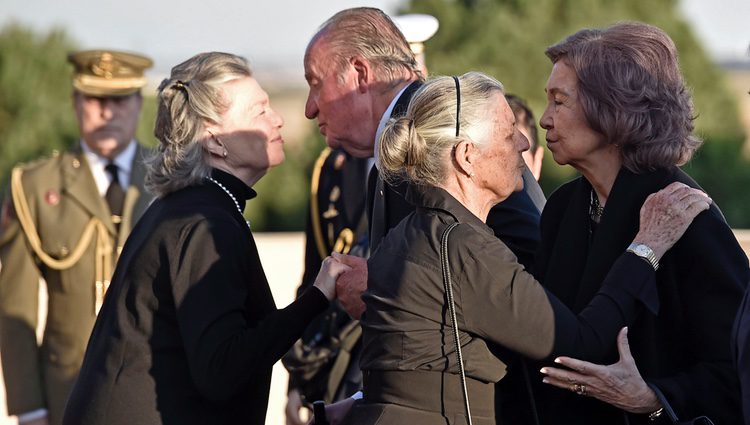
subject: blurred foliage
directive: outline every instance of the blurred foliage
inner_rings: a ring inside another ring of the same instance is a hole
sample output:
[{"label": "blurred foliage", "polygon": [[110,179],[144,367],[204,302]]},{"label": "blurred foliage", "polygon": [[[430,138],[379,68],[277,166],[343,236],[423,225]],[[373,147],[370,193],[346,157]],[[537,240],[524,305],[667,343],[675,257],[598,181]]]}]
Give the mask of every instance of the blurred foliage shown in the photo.
[{"label": "blurred foliage", "polygon": [[0,180],[5,188],[11,168],[15,163],[50,154],[53,149],[63,150],[77,138],[77,128],[72,107],[70,77],[72,68],[66,62],[66,54],[74,49],[75,44],[68,38],[63,30],[55,29],[46,34],[39,35],[17,24],[10,24],[0,30]]},{"label": "blurred foliage", "polygon": [[[430,13],[440,20],[440,30],[427,44],[427,62],[433,74],[456,74],[475,69],[494,75],[504,83],[508,91],[525,98],[539,116],[545,104],[544,86],[552,65],[543,53],[545,48],[581,28],[606,26],[620,20],[639,20],[660,26],[673,37],[681,54],[681,62],[686,79],[693,90],[697,114],[697,131],[706,141],[694,160],[684,168],[698,180],[720,206],[734,227],[750,227],[750,191],[739,189],[750,186],[750,169],[739,153],[744,136],[737,117],[737,108],[726,87],[723,74],[709,59],[685,22],[678,17],[675,0],[504,0],[413,0],[404,11]],[[19,24],[9,24],[0,30],[0,184],[5,188],[12,165],[48,155],[54,150],[66,149],[78,141],[78,132],[71,100],[71,67],[64,58],[78,46],[59,28],[41,34]],[[268,173],[256,186],[259,196],[248,204],[246,213],[256,231],[303,230],[308,207],[310,171],[324,143],[312,123],[302,140],[287,140],[285,163]],[[155,146],[153,134],[156,104],[153,91],[146,90],[137,138],[146,145]],[[572,168],[557,166],[547,151],[541,184],[547,194],[563,182],[576,176]],[[304,95],[304,91],[270,91],[271,100]]]},{"label": "blurred foliage", "polygon": [[[0,29],[0,189],[0,197],[7,186],[11,168],[16,164],[50,156],[54,150],[65,150],[78,143],[79,134],[71,98],[72,92],[71,78],[73,69],[66,59],[68,53],[77,49],[77,44],[61,29],[54,29],[46,33],[38,33],[21,24],[13,23]],[[260,196],[248,204],[247,214],[257,231],[277,231],[302,230],[305,223],[309,190],[309,177],[313,163],[325,143],[311,124],[309,135],[303,143],[288,143],[285,150],[287,158],[283,165],[270,171],[255,188]],[[155,146],[157,142],[153,135],[157,104],[153,90],[143,89],[144,100],[137,135],[138,140],[148,146]],[[282,90],[270,96],[305,96],[303,91],[289,92]]]},{"label": "blurred foliage", "polygon": [[[0,186],[6,188],[11,168],[16,164],[50,156],[53,151],[68,149],[80,140],[72,100],[72,87],[71,80],[73,68],[67,61],[67,54],[77,49],[77,44],[61,29],[54,29],[46,33],[36,33],[22,25],[13,22],[0,29]],[[156,107],[155,99],[152,93],[144,93],[143,108],[137,136],[145,145],[152,146],[156,143],[153,135]]]},{"label": "blurred foliage", "polygon": [[[680,53],[681,68],[688,84],[693,91],[696,114],[696,132],[706,141],[693,160],[684,167],[708,192],[723,210],[730,224],[735,227],[750,227],[750,191],[742,189],[750,186],[750,165],[740,154],[745,135],[739,120],[736,102],[727,87],[725,74],[713,64],[688,25],[679,15],[676,0],[536,0],[413,0],[402,12],[431,14],[440,20],[440,27],[436,35],[426,43],[427,66],[432,74],[460,74],[470,70],[479,70],[494,76],[504,83],[507,91],[526,99],[539,118],[546,104],[544,89],[552,65],[544,53],[545,48],[586,27],[604,27],[623,20],[637,20],[655,25],[666,31],[674,40]],[[555,164],[547,150],[540,184],[548,195],[559,185],[577,176],[574,169]],[[546,132],[539,128],[542,139]]]}]

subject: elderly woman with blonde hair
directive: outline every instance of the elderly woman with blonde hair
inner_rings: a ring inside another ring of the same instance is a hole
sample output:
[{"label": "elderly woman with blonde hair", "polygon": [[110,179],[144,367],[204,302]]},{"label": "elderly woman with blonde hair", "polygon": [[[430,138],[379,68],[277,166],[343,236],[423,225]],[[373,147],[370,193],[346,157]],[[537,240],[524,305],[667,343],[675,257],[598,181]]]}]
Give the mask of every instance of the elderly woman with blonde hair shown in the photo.
[{"label": "elderly woman with blonde hair", "polygon": [[[409,182],[408,196],[417,209],[389,232],[369,260],[368,290],[363,297],[367,308],[362,318],[363,350],[360,362],[364,379],[364,400],[354,407],[345,422],[353,424],[495,424],[493,384],[505,375],[504,348],[539,360],[564,353],[597,360],[610,350],[619,329],[635,320],[641,311],[658,308],[654,278],[655,268],[634,254],[623,251],[604,279],[601,290],[578,317],[545,290],[519,263],[507,246],[495,236],[485,222],[490,208],[521,188],[524,163],[521,154],[529,145],[518,129],[500,83],[487,75],[473,72],[457,77],[441,77],[428,81],[414,96],[404,117],[390,121],[381,138],[377,165],[384,178]],[[644,203],[640,230],[632,241],[650,246],[660,259],[700,211],[707,209],[711,200],[701,192],[678,183],[651,197]]]},{"label": "elderly woman with blonde hair", "polygon": [[87,348],[82,369],[67,406],[63,423],[72,425],[115,424],[264,424],[272,367],[301,334],[308,322],[335,298],[335,277],[347,267],[328,258],[324,261],[314,285],[288,307],[277,310],[248,224],[242,214],[246,201],[256,196],[251,187],[271,168],[283,162],[282,118],[271,108],[268,97],[253,76],[245,59],[228,53],[201,53],[174,67],[170,76],[160,84],[155,134],[160,142],[156,153],[148,162],[147,184],[158,197],[138,223],[126,243]]}]

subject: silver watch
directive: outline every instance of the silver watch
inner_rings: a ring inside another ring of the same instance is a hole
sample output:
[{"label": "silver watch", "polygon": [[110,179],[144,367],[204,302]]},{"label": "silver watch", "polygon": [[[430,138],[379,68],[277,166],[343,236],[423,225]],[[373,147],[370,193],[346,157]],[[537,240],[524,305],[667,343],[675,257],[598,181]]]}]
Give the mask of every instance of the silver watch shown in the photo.
[{"label": "silver watch", "polygon": [[659,269],[659,263],[657,259],[655,254],[651,248],[643,244],[631,243],[628,247],[626,251],[634,254],[640,257],[649,263],[653,267],[655,271]]}]

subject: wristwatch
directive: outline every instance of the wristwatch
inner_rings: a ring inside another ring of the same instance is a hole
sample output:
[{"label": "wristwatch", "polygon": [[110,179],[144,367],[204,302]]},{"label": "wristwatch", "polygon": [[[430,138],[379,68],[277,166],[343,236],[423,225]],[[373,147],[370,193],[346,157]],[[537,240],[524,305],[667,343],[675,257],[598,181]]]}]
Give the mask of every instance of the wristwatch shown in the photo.
[{"label": "wristwatch", "polygon": [[634,254],[640,257],[649,263],[653,267],[655,271],[659,269],[659,263],[652,249],[646,245],[642,244],[633,243],[628,246],[626,251]]}]

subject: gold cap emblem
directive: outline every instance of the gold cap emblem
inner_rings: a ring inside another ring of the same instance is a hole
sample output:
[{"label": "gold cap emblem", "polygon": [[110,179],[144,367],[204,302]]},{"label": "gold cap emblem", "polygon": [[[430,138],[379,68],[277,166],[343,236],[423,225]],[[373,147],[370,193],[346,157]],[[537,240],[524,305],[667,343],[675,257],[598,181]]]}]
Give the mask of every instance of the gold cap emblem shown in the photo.
[{"label": "gold cap emblem", "polygon": [[75,89],[85,94],[93,96],[123,96],[138,92],[146,83],[144,71],[153,65],[152,60],[144,56],[138,54],[108,50],[89,50],[68,54],[68,61],[74,65],[73,85]]}]

